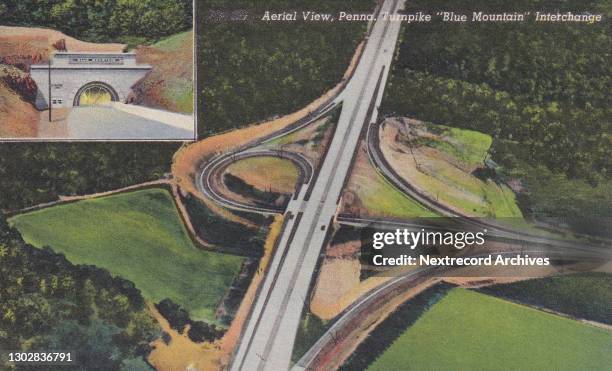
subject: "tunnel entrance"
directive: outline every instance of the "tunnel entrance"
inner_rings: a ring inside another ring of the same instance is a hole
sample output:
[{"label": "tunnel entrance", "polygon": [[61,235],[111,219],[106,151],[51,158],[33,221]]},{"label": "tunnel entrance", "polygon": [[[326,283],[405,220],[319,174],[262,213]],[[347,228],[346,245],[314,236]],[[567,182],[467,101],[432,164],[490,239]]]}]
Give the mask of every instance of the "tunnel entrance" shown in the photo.
[{"label": "tunnel entrance", "polygon": [[81,87],[75,96],[73,106],[81,106],[102,105],[119,100],[116,92],[110,85],[100,82],[92,82]]}]

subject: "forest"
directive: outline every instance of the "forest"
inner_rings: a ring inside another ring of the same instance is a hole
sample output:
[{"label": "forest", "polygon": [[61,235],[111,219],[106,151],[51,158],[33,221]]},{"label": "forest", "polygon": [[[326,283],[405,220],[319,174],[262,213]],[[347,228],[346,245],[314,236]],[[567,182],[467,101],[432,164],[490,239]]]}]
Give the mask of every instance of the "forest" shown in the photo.
[{"label": "forest", "polygon": [[[54,253],[50,248],[38,249],[24,242],[18,231],[7,225],[5,218],[0,215],[0,349],[31,351],[73,351],[81,369],[98,369],[102,363],[109,370],[141,370],[150,369],[144,360],[151,350],[149,344],[154,339],[161,335],[161,330],[149,314],[140,291],[134,287],[133,283],[117,277],[112,277],[108,271],[93,266],[73,265],[63,255]],[[0,365],[4,369],[10,365]]]},{"label": "forest", "polygon": [[[481,131],[494,136],[491,154],[505,176],[521,179],[527,190],[520,198],[523,211],[534,217],[608,217],[612,208],[610,188],[609,160],[611,156],[610,137],[612,70],[606,50],[612,50],[612,36],[606,23],[593,25],[520,23],[475,23],[453,24],[433,22],[429,24],[412,24],[405,27],[401,37],[400,51],[386,94],[383,109],[386,115],[399,114],[437,123]],[[413,1],[410,8],[433,12],[437,9],[460,10],[465,13],[474,10],[539,10],[600,12],[606,15],[612,14],[610,3],[601,0],[556,2],[525,0],[509,3],[501,1]]]},{"label": "forest", "polygon": [[125,43],[144,42],[153,42],[163,37],[175,34],[192,28],[192,22],[193,4],[192,0],[179,0],[173,1],[157,0],[6,0],[0,4],[0,23],[4,25],[38,27],[47,27],[55,29],[82,40],[94,42],[121,42]]},{"label": "forest", "polygon": [[61,195],[82,195],[115,189],[147,181],[159,179],[169,172],[173,154],[181,144],[173,143],[2,143],[0,149],[0,210],[14,210],[46,202],[54,201]]},{"label": "forest", "polygon": [[[199,105],[201,109],[200,136],[206,136],[240,127],[278,115],[287,114],[304,106],[340,82],[358,43],[362,39],[366,24],[362,22],[270,22],[261,21],[264,10],[313,9],[323,12],[334,12],[339,10],[370,11],[376,6],[373,0],[335,1],[298,1],[278,0],[264,3],[253,0],[235,1],[214,1],[198,2],[199,28],[207,31],[199,33],[198,47],[199,61]],[[248,16],[245,21],[231,20],[231,11],[239,11]],[[225,18],[218,15],[225,14]]]}]

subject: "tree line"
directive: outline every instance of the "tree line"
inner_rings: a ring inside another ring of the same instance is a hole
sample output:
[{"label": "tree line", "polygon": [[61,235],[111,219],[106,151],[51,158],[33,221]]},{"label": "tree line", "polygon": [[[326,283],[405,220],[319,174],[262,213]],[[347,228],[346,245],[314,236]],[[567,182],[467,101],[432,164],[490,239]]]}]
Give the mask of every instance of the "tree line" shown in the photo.
[{"label": "tree line", "polygon": [[169,172],[173,155],[181,144],[173,143],[62,143],[2,143],[0,149],[0,210],[13,210],[56,200],[61,195],[83,195],[120,188],[147,181],[159,179]]},{"label": "tree line", "polygon": [[608,310],[612,305],[612,278],[609,273],[597,272],[585,272],[535,279],[531,279],[517,282],[502,284],[497,284],[481,288],[480,292],[536,307],[549,309],[579,318],[612,325],[612,313]]},{"label": "tree line", "polygon": [[178,0],[172,1],[158,0],[7,0],[0,4],[0,17],[5,25],[41,27],[48,27],[56,29],[76,38],[94,42],[126,42],[137,38],[148,41],[152,41],[192,28],[192,13],[193,4],[191,0]]}]

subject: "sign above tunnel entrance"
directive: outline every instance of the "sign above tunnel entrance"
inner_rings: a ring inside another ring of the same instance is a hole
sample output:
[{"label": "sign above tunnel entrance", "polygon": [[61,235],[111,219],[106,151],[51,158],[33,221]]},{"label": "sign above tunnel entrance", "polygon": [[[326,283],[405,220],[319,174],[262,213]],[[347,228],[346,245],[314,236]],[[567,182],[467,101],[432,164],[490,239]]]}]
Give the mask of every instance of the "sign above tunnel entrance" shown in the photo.
[{"label": "sign above tunnel entrance", "polygon": [[70,64],[103,64],[124,65],[124,59],[121,55],[121,57],[71,57],[69,61]]}]

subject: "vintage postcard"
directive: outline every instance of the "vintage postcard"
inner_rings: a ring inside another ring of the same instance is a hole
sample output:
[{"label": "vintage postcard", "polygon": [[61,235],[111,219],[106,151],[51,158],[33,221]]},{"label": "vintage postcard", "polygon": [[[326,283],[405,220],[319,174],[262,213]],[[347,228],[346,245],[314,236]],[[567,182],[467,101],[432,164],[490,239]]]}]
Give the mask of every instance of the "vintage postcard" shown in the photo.
[{"label": "vintage postcard", "polygon": [[612,370],[612,55],[611,0],[81,0],[0,0],[0,370],[19,371],[331,371]]}]

